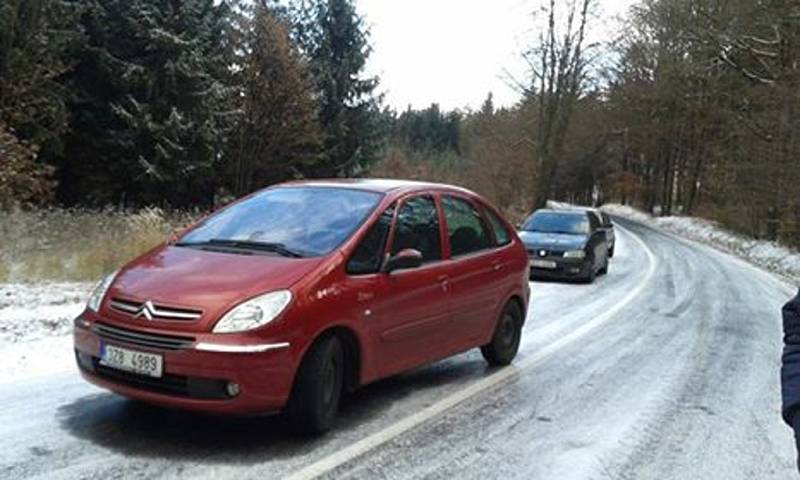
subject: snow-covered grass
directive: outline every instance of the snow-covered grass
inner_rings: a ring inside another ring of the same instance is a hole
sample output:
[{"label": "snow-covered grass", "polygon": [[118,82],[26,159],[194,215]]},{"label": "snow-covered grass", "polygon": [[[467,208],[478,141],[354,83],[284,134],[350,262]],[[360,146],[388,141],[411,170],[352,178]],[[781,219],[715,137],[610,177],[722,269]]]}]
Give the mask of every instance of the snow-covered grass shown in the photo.
[{"label": "snow-covered grass", "polygon": [[71,337],[72,320],[83,310],[92,283],[60,283],[0,284],[0,355],[4,359],[0,371],[0,383],[12,382],[20,379],[33,377],[64,370],[73,367]]},{"label": "snow-covered grass", "polygon": [[602,207],[607,213],[632,220],[696,241],[703,243],[728,253],[733,254],[753,264],[785,277],[796,283],[800,282],[800,252],[774,242],[758,240],[731,232],[715,222],[701,218],[682,216],[654,217],[629,206],[610,204]]},{"label": "snow-covered grass", "polygon": [[72,320],[83,310],[89,291],[92,287],[92,283],[38,283],[34,284],[0,284],[0,344],[5,345],[22,341],[31,341],[48,337],[66,335],[71,331]]},{"label": "snow-covered grass", "polygon": [[200,212],[170,212],[152,208],[133,211],[115,209],[93,210],[49,208],[51,209],[0,211],[0,355],[4,359],[0,371],[0,383],[74,367],[70,335],[73,319],[81,312],[93,283],[103,275],[167,239],[171,233],[192,222]]}]

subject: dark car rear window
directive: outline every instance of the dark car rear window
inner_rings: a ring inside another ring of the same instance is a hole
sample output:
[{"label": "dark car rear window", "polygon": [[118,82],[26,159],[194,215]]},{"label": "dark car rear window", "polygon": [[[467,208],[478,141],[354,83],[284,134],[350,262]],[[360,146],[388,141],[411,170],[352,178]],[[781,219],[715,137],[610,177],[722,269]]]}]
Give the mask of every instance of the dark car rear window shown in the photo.
[{"label": "dark car rear window", "polygon": [[588,234],[590,229],[589,221],[587,215],[582,214],[555,212],[537,212],[526,221],[522,229],[526,231],[531,231],[549,233],[576,234]]}]

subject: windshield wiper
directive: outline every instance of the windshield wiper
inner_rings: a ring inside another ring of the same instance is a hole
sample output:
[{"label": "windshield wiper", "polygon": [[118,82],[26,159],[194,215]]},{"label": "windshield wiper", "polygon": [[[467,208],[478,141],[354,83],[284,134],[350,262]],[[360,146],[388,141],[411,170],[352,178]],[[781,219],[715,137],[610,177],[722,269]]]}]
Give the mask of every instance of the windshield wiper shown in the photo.
[{"label": "windshield wiper", "polygon": [[286,257],[297,258],[304,258],[306,255],[290,248],[281,243],[275,243],[240,240],[218,239],[211,239],[207,241],[197,242],[179,242],[175,246],[193,247],[214,246],[238,249],[273,252]]}]

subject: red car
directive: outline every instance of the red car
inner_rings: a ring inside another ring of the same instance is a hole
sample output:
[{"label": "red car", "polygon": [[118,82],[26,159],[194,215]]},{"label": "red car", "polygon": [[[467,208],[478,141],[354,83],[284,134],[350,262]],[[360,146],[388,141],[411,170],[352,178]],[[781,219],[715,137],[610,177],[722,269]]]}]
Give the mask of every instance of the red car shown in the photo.
[{"label": "red car", "polygon": [[169,242],[150,251],[101,281],[90,297],[86,310],[75,320],[74,343],[78,367],[86,380],[129,397],[158,405],[221,413],[246,414],[285,410],[305,431],[322,432],[331,426],[343,391],[479,346],[490,365],[508,365],[517,353],[529,297],[527,252],[511,226],[486,201],[470,191],[446,185],[384,180],[292,182],[259,191],[210,215]]}]

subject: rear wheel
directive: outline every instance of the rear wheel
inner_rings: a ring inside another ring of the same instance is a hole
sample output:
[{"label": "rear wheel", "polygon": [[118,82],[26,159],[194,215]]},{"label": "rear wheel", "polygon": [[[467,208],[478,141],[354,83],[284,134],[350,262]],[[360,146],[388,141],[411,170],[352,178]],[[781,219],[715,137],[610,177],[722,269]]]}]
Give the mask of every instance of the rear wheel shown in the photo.
[{"label": "rear wheel", "polygon": [[608,257],[613,259],[615,251],[615,247],[611,247],[608,252]]},{"label": "rear wheel", "polygon": [[503,311],[492,338],[491,342],[481,348],[481,352],[486,361],[491,365],[496,366],[505,366],[510,364],[516,355],[518,351],[521,339],[523,320],[523,316],[522,311],[518,303],[514,301],[510,301],[506,306]]},{"label": "rear wheel", "polygon": [[304,359],[298,372],[294,387],[287,406],[287,415],[294,429],[305,434],[320,434],[330,429],[338,412],[344,381],[344,369],[345,356],[341,341],[335,336],[330,336],[317,341],[311,348]]}]

